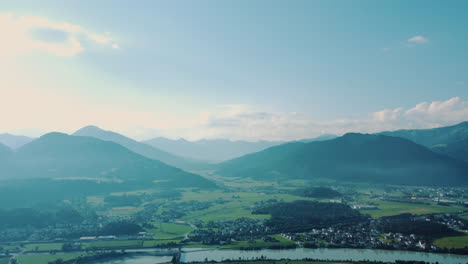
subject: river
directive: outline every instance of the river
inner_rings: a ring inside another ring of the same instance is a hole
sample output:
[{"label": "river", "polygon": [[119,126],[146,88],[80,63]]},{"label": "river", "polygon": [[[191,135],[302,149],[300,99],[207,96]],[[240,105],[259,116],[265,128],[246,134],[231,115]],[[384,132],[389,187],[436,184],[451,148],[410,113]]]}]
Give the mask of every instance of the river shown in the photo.
[{"label": "river", "polygon": [[[326,259],[340,261],[352,260],[357,261],[363,260],[380,261],[387,261],[392,262],[398,260],[407,260],[444,263],[445,264],[464,264],[468,263],[468,256],[449,254],[442,254],[406,251],[396,251],[365,249],[337,249],[321,248],[317,249],[297,248],[298,249],[274,250],[243,251],[239,250],[209,249],[184,249],[181,258],[181,262],[191,262],[208,260],[219,261],[230,259],[245,259],[243,260],[259,258],[263,256],[269,259],[302,259],[306,258],[317,259]],[[93,264],[153,264],[169,262],[171,257],[134,256],[126,258],[93,262]]]}]

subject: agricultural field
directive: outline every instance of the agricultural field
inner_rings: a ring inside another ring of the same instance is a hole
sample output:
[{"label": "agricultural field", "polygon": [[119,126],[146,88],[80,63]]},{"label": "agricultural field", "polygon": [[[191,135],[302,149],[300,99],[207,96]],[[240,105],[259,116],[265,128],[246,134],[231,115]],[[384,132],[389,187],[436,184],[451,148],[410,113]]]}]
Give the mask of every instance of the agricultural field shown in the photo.
[{"label": "agricultural field", "polygon": [[181,241],[179,240],[146,240],[144,241],[143,242],[143,247],[153,247],[162,245],[170,243],[177,243]]},{"label": "agricultural field", "polygon": [[363,202],[371,202],[376,204],[379,209],[375,210],[360,210],[361,213],[369,215],[374,218],[379,217],[395,215],[406,213],[409,213],[417,215],[422,214],[438,213],[442,213],[459,212],[465,210],[465,208],[461,206],[456,205],[448,206],[444,206],[438,205],[434,203],[428,204],[420,204],[399,202],[387,201],[373,200],[367,199]]},{"label": "agricultural field", "polygon": [[109,216],[116,217],[127,217],[132,215],[142,210],[142,208],[138,207],[129,206],[126,206],[122,207],[115,207],[107,211],[107,215]]},{"label": "agricultural field", "polygon": [[6,244],[1,244],[0,247],[1,248],[6,251],[7,250],[11,252],[17,252],[21,251],[20,247],[16,245]]},{"label": "agricultural field", "polygon": [[24,245],[23,250],[28,251],[42,251],[61,250],[62,248],[62,243],[36,243],[34,244],[26,244]]},{"label": "agricultural field", "polygon": [[288,202],[296,200],[303,200],[307,198],[286,194],[268,194],[248,192],[232,192],[228,193],[219,191],[213,192],[184,192],[180,202],[185,202],[195,200],[200,202],[213,201],[221,199],[225,202],[223,203],[215,204],[209,208],[189,213],[181,219],[185,221],[198,220],[205,221],[205,222],[225,219],[232,220],[244,217],[260,219],[266,219],[270,217],[267,215],[253,215],[251,212],[251,206],[256,202],[265,201],[271,199]]},{"label": "agricultural field", "polygon": [[65,260],[63,261],[74,259],[80,256],[86,256],[86,254],[80,253],[64,253],[62,254],[37,254],[23,255],[19,255],[17,258],[18,264],[47,264],[52,261],[54,261],[60,259]]},{"label": "agricultural field", "polygon": [[146,232],[153,234],[153,238],[160,240],[163,239],[173,239],[182,238],[188,233],[192,231],[193,229],[191,226],[182,224],[164,223],[154,223],[152,224],[156,227],[152,229],[146,229]]},{"label": "agricultural field", "polygon": [[128,248],[135,247],[143,247],[143,240],[116,240],[112,241],[95,241],[82,243],[82,245],[83,249],[92,248],[120,248],[124,247]]},{"label": "agricultural field", "polygon": [[0,257],[0,264],[8,264],[9,263],[9,259],[11,258],[8,257]]},{"label": "agricultural field", "polygon": [[468,247],[468,235],[463,235],[465,236],[461,236],[447,237],[436,240],[434,243],[438,246],[442,248],[461,248]]}]

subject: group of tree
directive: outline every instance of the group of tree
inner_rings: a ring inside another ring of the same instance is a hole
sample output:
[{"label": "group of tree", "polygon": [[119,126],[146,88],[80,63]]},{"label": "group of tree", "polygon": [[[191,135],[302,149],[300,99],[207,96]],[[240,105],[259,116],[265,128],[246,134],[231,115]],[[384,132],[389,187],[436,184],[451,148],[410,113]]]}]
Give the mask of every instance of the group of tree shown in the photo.
[{"label": "group of tree", "polygon": [[30,208],[15,208],[17,209],[0,210],[0,227],[7,228],[13,228],[29,226],[37,227],[38,228],[56,224],[61,224],[80,223],[84,219],[79,212],[72,208],[61,208],[57,210],[53,211],[48,211]]},{"label": "group of tree", "polygon": [[428,239],[434,239],[447,236],[452,236],[461,235],[461,233],[454,230],[442,224],[430,221],[415,219],[413,215],[409,214],[401,214],[394,216],[386,217],[382,217],[379,225],[379,229],[383,232],[388,233],[390,232],[395,233],[399,233],[403,234],[408,235],[414,234],[415,235],[424,237]]},{"label": "group of tree", "polygon": [[294,191],[293,190],[293,194],[294,194],[305,197],[316,198],[321,198],[325,199],[341,197],[342,195],[341,193],[333,189],[326,187],[307,187],[305,188],[301,188]]},{"label": "group of tree", "polygon": [[267,225],[277,232],[300,232],[309,231],[314,228],[330,227],[336,225],[345,225],[354,224],[361,221],[363,221],[368,218],[362,215],[357,211],[352,209],[347,205],[339,203],[330,203],[300,200],[288,203],[281,202],[264,207],[257,208],[252,212],[255,214],[271,214],[271,219],[266,222]]}]

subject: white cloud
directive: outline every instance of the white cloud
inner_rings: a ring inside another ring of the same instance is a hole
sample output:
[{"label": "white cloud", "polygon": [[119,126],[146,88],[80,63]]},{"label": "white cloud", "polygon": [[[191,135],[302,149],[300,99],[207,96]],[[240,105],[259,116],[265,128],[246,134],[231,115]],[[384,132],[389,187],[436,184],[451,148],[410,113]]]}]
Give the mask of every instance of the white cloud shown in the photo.
[{"label": "white cloud", "polygon": [[468,121],[468,101],[464,101],[458,97],[454,97],[445,101],[422,102],[410,108],[404,108],[386,109],[370,113],[366,116],[354,119],[341,119],[326,121],[316,121],[302,114],[294,112],[281,112],[257,109],[244,105],[233,105],[221,106],[216,110],[207,114],[198,127],[192,127],[188,133],[178,134],[183,137],[190,137],[191,132],[195,131],[202,137],[256,140],[260,139],[277,140],[291,140],[314,137],[324,133],[343,134],[349,132],[374,133],[387,130],[431,128],[455,124],[464,121]]},{"label": "white cloud", "polygon": [[[86,43],[91,43],[113,47],[118,47],[118,44],[113,41],[108,34],[98,34],[90,31],[80,26],[63,22],[52,21],[44,17],[24,16],[20,16],[10,13],[0,15],[0,36],[2,40],[0,44],[0,57],[13,56],[38,51],[50,53],[59,56],[68,57],[73,56],[83,51],[87,48]],[[61,39],[51,39],[51,33],[61,33]]]},{"label": "white cloud", "polygon": [[421,35],[417,35],[417,36],[412,37],[407,40],[407,42],[411,43],[412,44],[425,44],[429,42],[429,40],[425,37]]}]

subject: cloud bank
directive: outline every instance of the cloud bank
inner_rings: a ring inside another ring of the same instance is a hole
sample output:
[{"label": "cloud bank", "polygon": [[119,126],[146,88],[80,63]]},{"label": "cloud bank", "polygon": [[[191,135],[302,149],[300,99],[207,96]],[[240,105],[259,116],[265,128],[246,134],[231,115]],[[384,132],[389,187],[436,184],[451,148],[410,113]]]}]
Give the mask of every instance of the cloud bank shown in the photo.
[{"label": "cloud bank", "polygon": [[14,56],[32,52],[44,52],[63,57],[71,57],[83,51],[91,45],[100,45],[115,49],[119,49],[119,45],[107,34],[98,34],[90,31],[78,25],[71,24],[64,22],[56,22],[44,17],[24,16],[20,16],[10,13],[0,15],[0,36],[2,40],[0,44],[0,57]]},{"label": "cloud bank", "polygon": [[444,101],[422,102],[410,108],[403,108],[385,109],[370,113],[366,116],[354,119],[341,119],[329,121],[315,121],[302,114],[291,112],[260,111],[251,107],[243,105],[229,105],[219,107],[219,111],[208,116],[204,125],[200,127],[210,137],[222,137],[234,139],[244,139],[293,140],[314,137],[324,133],[341,134],[352,132],[372,133],[386,130],[432,128],[450,125],[468,120],[468,101],[464,101],[457,96]]}]

